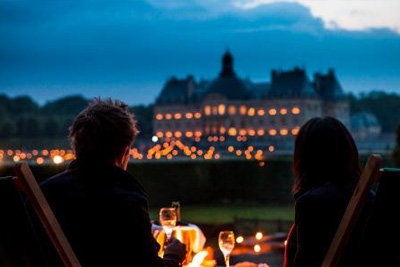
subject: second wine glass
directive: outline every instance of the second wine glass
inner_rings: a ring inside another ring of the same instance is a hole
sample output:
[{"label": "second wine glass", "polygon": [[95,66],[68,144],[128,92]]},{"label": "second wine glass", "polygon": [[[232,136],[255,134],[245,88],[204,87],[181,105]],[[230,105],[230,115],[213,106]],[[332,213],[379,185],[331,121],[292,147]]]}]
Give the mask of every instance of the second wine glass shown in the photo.
[{"label": "second wine glass", "polygon": [[224,256],[224,259],[226,267],[229,267],[229,263],[230,255],[235,245],[235,236],[233,231],[220,231],[218,239],[219,247]]},{"label": "second wine glass", "polygon": [[171,207],[164,207],[160,209],[159,215],[159,219],[160,223],[164,230],[166,234],[167,239],[165,240],[168,241],[171,237],[173,229],[176,225],[177,220],[177,216],[175,208]]}]

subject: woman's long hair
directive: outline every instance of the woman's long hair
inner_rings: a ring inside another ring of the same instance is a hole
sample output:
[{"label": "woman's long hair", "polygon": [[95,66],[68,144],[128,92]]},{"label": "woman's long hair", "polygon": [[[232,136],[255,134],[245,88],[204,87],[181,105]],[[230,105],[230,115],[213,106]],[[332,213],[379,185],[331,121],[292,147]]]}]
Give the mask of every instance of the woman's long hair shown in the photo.
[{"label": "woman's long hair", "polygon": [[293,189],[293,193],[313,188],[328,183],[352,190],[358,181],[360,174],[359,158],[358,151],[352,136],[343,123],[336,119],[331,117],[318,118],[309,119],[302,127],[296,137],[293,166],[295,179]]}]

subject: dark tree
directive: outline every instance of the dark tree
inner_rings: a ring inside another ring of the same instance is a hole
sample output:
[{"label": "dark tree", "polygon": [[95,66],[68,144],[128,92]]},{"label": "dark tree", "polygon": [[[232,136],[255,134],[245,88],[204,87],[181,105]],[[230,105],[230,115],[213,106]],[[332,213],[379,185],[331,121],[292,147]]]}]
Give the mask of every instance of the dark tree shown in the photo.
[{"label": "dark tree", "polygon": [[45,119],[45,121],[43,127],[42,136],[47,137],[55,137],[58,135],[59,131],[59,127],[58,123],[56,119],[52,117]]}]

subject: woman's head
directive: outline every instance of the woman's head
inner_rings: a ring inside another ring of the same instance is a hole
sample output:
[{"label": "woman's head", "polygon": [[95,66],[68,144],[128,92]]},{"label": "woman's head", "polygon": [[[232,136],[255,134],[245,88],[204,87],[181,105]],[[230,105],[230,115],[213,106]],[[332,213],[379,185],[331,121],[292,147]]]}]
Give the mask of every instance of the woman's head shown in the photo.
[{"label": "woman's head", "polygon": [[359,178],[360,172],[358,151],[353,138],[348,130],[343,123],[336,119],[331,117],[325,117],[321,118],[314,118],[309,120],[302,126],[296,138],[294,156],[294,169],[295,181],[293,191],[295,193],[301,190],[306,190],[329,182],[339,186],[352,188],[357,182]]}]

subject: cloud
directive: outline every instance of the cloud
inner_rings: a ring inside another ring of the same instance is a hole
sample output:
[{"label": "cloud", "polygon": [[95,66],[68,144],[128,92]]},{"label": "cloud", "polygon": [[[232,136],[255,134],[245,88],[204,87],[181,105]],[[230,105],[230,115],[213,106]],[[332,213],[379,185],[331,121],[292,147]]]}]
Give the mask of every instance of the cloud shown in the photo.
[{"label": "cloud", "polygon": [[235,6],[246,10],[254,9],[267,4],[282,2],[298,3],[308,7],[314,16],[322,19],[326,27],[332,29],[359,30],[365,30],[379,28],[388,28],[399,33],[400,33],[400,16],[398,16],[398,12],[400,9],[400,1],[394,0],[371,0],[369,1],[361,0],[285,0],[235,0]]}]

